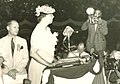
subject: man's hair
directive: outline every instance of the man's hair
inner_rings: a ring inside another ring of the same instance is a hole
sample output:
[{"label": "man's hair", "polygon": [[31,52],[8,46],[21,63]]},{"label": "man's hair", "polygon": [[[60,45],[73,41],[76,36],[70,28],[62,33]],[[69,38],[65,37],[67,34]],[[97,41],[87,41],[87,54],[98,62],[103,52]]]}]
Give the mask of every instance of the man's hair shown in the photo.
[{"label": "man's hair", "polygon": [[14,22],[18,22],[15,20],[9,20],[11,21],[7,22],[7,26],[11,25],[13,21]]}]

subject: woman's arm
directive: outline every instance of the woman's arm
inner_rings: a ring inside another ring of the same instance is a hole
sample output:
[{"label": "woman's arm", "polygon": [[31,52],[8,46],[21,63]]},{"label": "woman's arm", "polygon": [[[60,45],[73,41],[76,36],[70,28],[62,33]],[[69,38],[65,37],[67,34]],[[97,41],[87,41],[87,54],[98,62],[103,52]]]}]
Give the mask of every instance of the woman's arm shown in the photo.
[{"label": "woman's arm", "polygon": [[32,53],[31,57],[39,63],[40,63],[46,66],[51,66],[53,64],[49,62],[43,58],[42,54],[49,55],[49,54],[41,50],[37,49],[32,49],[31,52]]}]

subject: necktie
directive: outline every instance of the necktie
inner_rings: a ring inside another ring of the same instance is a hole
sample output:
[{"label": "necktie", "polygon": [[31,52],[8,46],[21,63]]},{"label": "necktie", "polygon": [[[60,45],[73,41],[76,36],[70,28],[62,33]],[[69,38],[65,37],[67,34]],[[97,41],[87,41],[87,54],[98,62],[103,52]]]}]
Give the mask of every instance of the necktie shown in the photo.
[{"label": "necktie", "polygon": [[12,55],[13,56],[15,45],[12,37],[11,41],[11,45]]}]

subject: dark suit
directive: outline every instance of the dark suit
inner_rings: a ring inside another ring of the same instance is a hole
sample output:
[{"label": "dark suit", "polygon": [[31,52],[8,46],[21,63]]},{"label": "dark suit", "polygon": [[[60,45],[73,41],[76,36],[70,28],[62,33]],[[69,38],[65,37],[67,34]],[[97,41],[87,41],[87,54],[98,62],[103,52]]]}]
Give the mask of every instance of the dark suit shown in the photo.
[{"label": "dark suit", "polygon": [[107,25],[107,21],[106,21],[102,19],[100,21],[99,19],[98,25],[95,31],[95,25],[91,24],[90,24],[88,20],[84,23],[81,29],[83,30],[87,30],[88,28],[88,36],[86,44],[87,48],[87,49],[89,52],[91,48],[95,48],[96,52],[97,51],[105,50],[106,48],[106,42],[105,35],[107,35],[108,31]]},{"label": "dark suit", "polygon": [[[107,21],[103,20],[104,19],[99,19],[98,23],[96,24],[90,24],[88,19],[83,25],[81,29],[83,30],[87,30],[88,28],[88,36],[86,44],[87,50],[90,52],[93,47],[95,50],[95,52],[97,52],[99,56],[99,59],[101,66],[102,67],[104,66],[103,59],[103,52],[106,48],[106,42],[105,35],[107,35],[108,31],[107,25]],[[93,79],[93,84],[105,84],[104,79],[105,81],[104,77],[104,73],[103,75],[104,72],[102,73],[101,73],[95,76],[94,81]],[[104,68],[102,68],[102,70],[103,72],[104,70]]]}]

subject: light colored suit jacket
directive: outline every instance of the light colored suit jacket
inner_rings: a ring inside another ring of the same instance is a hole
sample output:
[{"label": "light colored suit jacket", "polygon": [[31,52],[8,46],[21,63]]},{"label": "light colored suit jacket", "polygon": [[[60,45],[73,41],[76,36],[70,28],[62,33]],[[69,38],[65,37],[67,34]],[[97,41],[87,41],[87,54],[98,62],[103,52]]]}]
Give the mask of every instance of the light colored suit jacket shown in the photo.
[{"label": "light colored suit jacket", "polygon": [[3,73],[8,73],[8,71],[12,69],[16,69],[19,73],[17,74],[26,74],[26,69],[25,68],[29,59],[28,53],[28,49],[26,40],[18,36],[16,36],[14,40],[15,46],[14,53],[12,57],[11,48],[11,39],[8,35],[0,39],[0,56],[3,56],[5,60],[4,64],[5,66],[3,70]]}]

